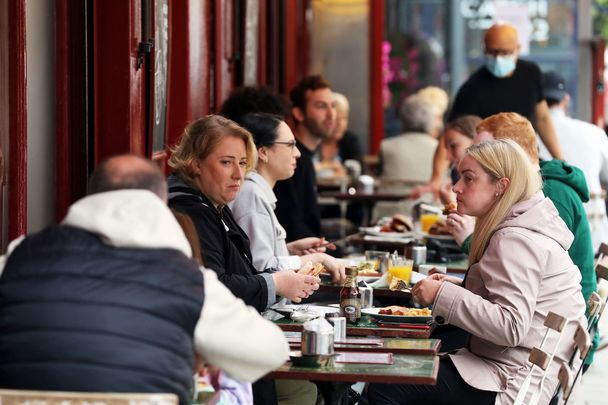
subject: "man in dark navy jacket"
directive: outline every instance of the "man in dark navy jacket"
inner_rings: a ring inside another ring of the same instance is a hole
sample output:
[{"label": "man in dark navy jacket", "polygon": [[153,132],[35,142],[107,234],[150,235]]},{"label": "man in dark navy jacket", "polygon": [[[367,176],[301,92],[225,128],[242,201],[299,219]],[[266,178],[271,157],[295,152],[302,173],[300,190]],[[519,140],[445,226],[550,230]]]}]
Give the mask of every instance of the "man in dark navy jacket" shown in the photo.
[{"label": "man in dark navy jacket", "polygon": [[310,236],[321,236],[321,224],[315,171],[313,161],[314,154],[322,140],[330,136],[336,124],[336,111],[334,98],[329,83],[319,75],[314,75],[303,78],[290,93],[292,104],[292,116],[295,124],[294,133],[297,142],[295,146],[299,149],[301,156],[298,160],[294,175],[289,179],[277,182],[274,189],[277,200],[275,212],[280,223],[286,230],[288,242]]},{"label": "man in dark navy jacket", "polygon": [[179,225],[166,205],[167,186],[163,175],[152,162],[133,156],[118,156],[103,163],[91,177],[90,195],[73,204],[63,222],[13,242],[5,262],[0,265],[0,388],[76,391],[166,393],[176,393],[182,405],[190,404],[195,352],[208,364],[221,368],[232,377],[247,381],[254,381],[282,363],[288,355],[288,348],[281,331],[233,296],[217,279],[214,272],[200,269],[193,260],[190,245]]}]

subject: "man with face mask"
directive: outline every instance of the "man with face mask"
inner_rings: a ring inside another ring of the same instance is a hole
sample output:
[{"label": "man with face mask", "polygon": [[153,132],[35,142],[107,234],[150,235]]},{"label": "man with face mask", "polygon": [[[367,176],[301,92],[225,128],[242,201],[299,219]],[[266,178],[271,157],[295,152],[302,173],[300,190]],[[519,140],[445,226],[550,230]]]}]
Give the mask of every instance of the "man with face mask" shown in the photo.
[{"label": "man with face mask", "polygon": [[[515,112],[525,117],[532,123],[550,154],[556,159],[564,160],[560,145],[547,104],[543,96],[541,71],[535,63],[519,59],[519,43],[517,30],[514,26],[506,23],[495,23],[484,34],[484,65],[477,69],[459,89],[447,118],[447,123],[465,115],[476,115],[483,118],[502,112]],[[429,182],[413,191],[412,197],[417,197],[426,192],[439,193],[448,164],[446,158],[447,152],[441,138],[433,160],[433,174]]]},{"label": "man with face mask", "polygon": [[541,71],[535,63],[519,59],[519,46],[517,30],[514,26],[504,23],[496,23],[486,31],[484,38],[484,66],[479,68],[459,89],[448,117],[449,122],[462,115],[473,114],[485,118],[491,115],[502,112],[516,112],[526,117],[533,125],[553,157],[563,159],[558,139],[556,135],[547,104],[543,97]]}]

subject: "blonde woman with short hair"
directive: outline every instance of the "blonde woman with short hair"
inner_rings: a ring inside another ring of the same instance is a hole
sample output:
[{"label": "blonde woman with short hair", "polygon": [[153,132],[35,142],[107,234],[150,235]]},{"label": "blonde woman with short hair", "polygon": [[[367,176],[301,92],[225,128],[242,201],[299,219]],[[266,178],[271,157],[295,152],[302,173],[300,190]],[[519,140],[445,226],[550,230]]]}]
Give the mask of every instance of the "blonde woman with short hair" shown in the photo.
[{"label": "blonde woman with short hair", "polygon": [[231,120],[215,115],[209,115],[190,124],[185,130],[169,161],[169,165],[174,171],[168,178],[169,192],[169,205],[173,210],[186,214],[192,219],[199,237],[201,255],[206,267],[218,273],[218,279],[228,287],[232,293],[261,312],[276,302],[276,296],[282,296],[296,302],[311,295],[319,286],[319,279],[291,271],[274,272],[272,268],[259,272],[255,269],[247,235],[237,224],[227,204],[235,199],[239,192],[246,172],[252,169],[257,161],[256,148],[250,133]]},{"label": "blonde woman with short hair", "polygon": [[[541,178],[520,146],[510,140],[494,140],[469,147],[459,165],[460,180],[452,187],[457,196],[458,213],[477,217],[467,272],[463,280],[441,274],[435,274],[417,283],[412,289],[412,296],[423,305],[432,305],[434,320],[439,324],[450,324],[470,333],[469,345],[441,360],[436,386],[398,385],[370,385],[369,390],[370,404],[415,404],[419,403],[450,404],[471,403],[478,404],[512,404],[531,366],[528,357],[531,348],[540,346],[546,329],[542,323],[550,310],[570,320],[559,343],[554,335],[545,344],[550,348],[557,346],[556,359],[549,366],[540,403],[549,403],[557,385],[557,375],[560,363],[568,361],[572,353],[572,340],[578,323],[586,326],[585,303],[581,293],[580,274],[566,251],[574,239],[552,202],[541,193]],[[540,381],[540,372],[533,372],[533,381]]]}]

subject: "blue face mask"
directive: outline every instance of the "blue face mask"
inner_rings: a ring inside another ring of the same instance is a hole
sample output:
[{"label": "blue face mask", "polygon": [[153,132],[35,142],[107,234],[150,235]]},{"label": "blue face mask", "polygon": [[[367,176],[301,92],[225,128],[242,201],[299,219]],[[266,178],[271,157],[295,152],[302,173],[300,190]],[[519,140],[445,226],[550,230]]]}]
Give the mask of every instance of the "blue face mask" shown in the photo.
[{"label": "blue face mask", "polygon": [[485,55],[485,66],[495,77],[499,78],[503,78],[509,75],[515,69],[516,65],[516,59],[514,55],[502,56],[495,56]]}]

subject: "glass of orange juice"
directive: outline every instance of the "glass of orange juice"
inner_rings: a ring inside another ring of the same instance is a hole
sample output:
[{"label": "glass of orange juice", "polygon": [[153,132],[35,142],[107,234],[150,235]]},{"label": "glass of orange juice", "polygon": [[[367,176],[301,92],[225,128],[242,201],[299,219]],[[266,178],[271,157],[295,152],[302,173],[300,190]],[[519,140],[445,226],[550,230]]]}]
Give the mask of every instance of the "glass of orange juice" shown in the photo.
[{"label": "glass of orange juice", "polygon": [[426,213],[427,214],[422,214],[420,217],[421,228],[422,232],[427,233],[431,227],[433,225],[440,219],[440,215],[436,214]]},{"label": "glass of orange juice", "polygon": [[402,257],[393,258],[389,266],[389,273],[394,277],[396,277],[408,283],[410,282],[412,271],[413,265],[413,261]]}]

